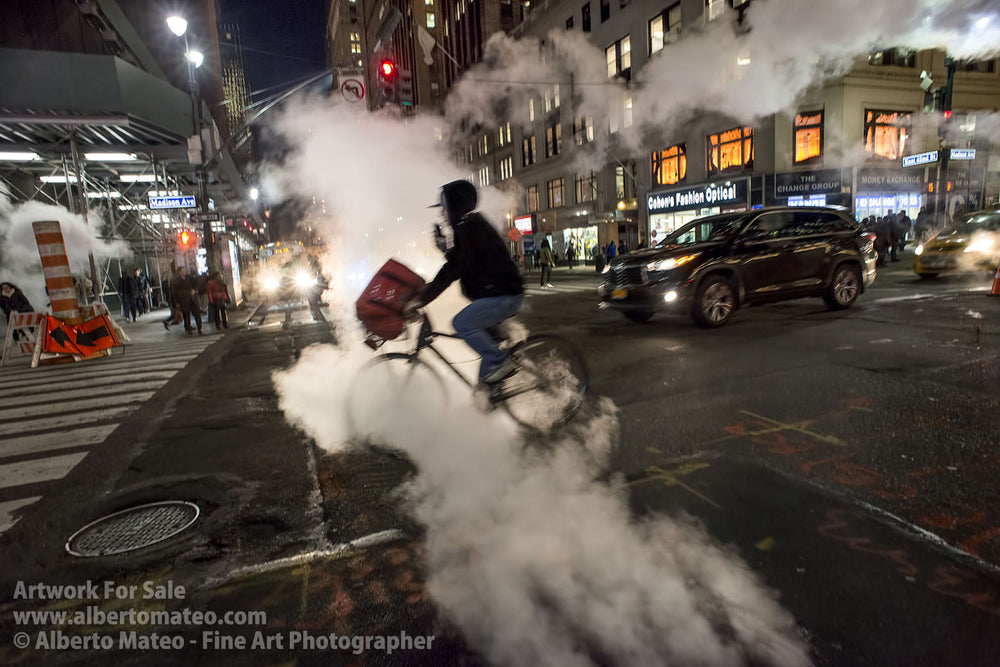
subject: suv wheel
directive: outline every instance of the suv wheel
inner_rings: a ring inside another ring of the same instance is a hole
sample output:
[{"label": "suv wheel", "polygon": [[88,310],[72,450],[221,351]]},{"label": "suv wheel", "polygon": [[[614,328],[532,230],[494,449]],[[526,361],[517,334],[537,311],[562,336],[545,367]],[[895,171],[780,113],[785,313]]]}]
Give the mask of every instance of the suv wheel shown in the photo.
[{"label": "suv wheel", "polygon": [[729,319],[736,307],[736,295],[732,283],[725,276],[717,274],[706,278],[700,286],[694,303],[693,318],[697,324],[706,327],[719,327]]},{"label": "suv wheel", "polygon": [[842,309],[850,307],[859,296],[861,289],[861,277],[857,266],[849,263],[839,265],[836,269],[824,299],[831,309]]},{"label": "suv wheel", "polygon": [[636,309],[632,310],[624,310],[624,316],[630,321],[638,323],[644,323],[649,321],[654,315],[654,311],[646,309]]}]

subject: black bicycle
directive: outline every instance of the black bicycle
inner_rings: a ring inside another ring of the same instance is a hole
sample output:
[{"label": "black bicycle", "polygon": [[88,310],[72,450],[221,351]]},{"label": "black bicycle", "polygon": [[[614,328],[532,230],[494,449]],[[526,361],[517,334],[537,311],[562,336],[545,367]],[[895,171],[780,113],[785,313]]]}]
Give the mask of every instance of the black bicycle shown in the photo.
[{"label": "black bicycle", "polygon": [[[355,431],[375,419],[391,418],[402,412],[402,418],[420,417],[426,420],[443,419],[448,390],[438,371],[422,357],[425,350],[429,350],[474,392],[485,397],[485,410],[501,407],[520,425],[537,433],[544,434],[572,419],[582,405],[589,381],[587,366],[581,354],[567,341],[554,335],[530,335],[518,342],[513,339],[510,323],[503,323],[492,332],[502,347],[508,349],[517,370],[499,383],[478,386],[464,376],[456,366],[434,346],[435,339],[460,339],[457,335],[433,330],[426,313],[420,312],[420,329],[414,348],[409,352],[393,352],[380,354],[359,371],[348,397],[348,416]],[[407,411],[419,414],[406,415]]]}]

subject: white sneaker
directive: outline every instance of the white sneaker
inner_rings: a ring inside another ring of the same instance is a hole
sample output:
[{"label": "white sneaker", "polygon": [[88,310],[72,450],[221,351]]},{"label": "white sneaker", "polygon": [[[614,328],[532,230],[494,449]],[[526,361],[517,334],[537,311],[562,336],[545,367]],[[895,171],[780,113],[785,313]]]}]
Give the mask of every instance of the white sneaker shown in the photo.
[{"label": "white sneaker", "polygon": [[552,284],[547,282],[546,287],[552,288],[555,286]]},{"label": "white sneaker", "polygon": [[495,369],[483,377],[482,381],[487,384],[494,384],[499,382],[511,375],[518,369],[512,358],[508,357]]}]

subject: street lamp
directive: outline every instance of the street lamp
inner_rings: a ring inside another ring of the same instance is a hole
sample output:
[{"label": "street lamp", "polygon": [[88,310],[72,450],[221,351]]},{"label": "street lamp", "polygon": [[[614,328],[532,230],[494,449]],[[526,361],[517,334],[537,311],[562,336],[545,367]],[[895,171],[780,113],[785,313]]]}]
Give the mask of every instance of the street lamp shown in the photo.
[{"label": "street lamp", "polygon": [[[173,15],[166,19],[167,26],[173,34],[184,39],[184,55],[187,65],[189,80],[189,90],[193,107],[193,117],[195,134],[198,143],[197,174],[199,185],[199,195],[197,199],[197,210],[203,214],[207,213],[208,207],[207,181],[204,168],[204,156],[202,142],[202,127],[201,104],[198,93],[198,84],[194,69],[200,68],[204,61],[204,55],[201,51],[191,49],[188,40],[188,21],[181,16]],[[204,245],[206,252],[206,261],[211,273],[215,268],[213,235],[211,221],[208,216],[202,215]]]}]

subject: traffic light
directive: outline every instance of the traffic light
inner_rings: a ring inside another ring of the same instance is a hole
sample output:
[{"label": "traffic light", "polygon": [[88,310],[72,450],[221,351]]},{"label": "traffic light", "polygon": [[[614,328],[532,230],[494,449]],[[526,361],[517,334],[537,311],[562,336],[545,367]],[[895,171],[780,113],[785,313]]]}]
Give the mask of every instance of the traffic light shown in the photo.
[{"label": "traffic light", "polygon": [[379,88],[382,94],[383,102],[397,104],[399,100],[399,92],[398,88],[399,80],[399,72],[394,61],[387,58],[383,58],[378,65],[378,72]]},{"label": "traffic light", "polygon": [[411,71],[406,69],[398,69],[398,83],[397,87],[398,93],[398,100],[401,106],[406,107],[414,107],[414,98],[413,79]]},{"label": "traffic light", "polygon": [[180,242],[181,246],[186,248],[190,247],[191,241],[191,234],[186,231],[182,231],[180,235]]}]

